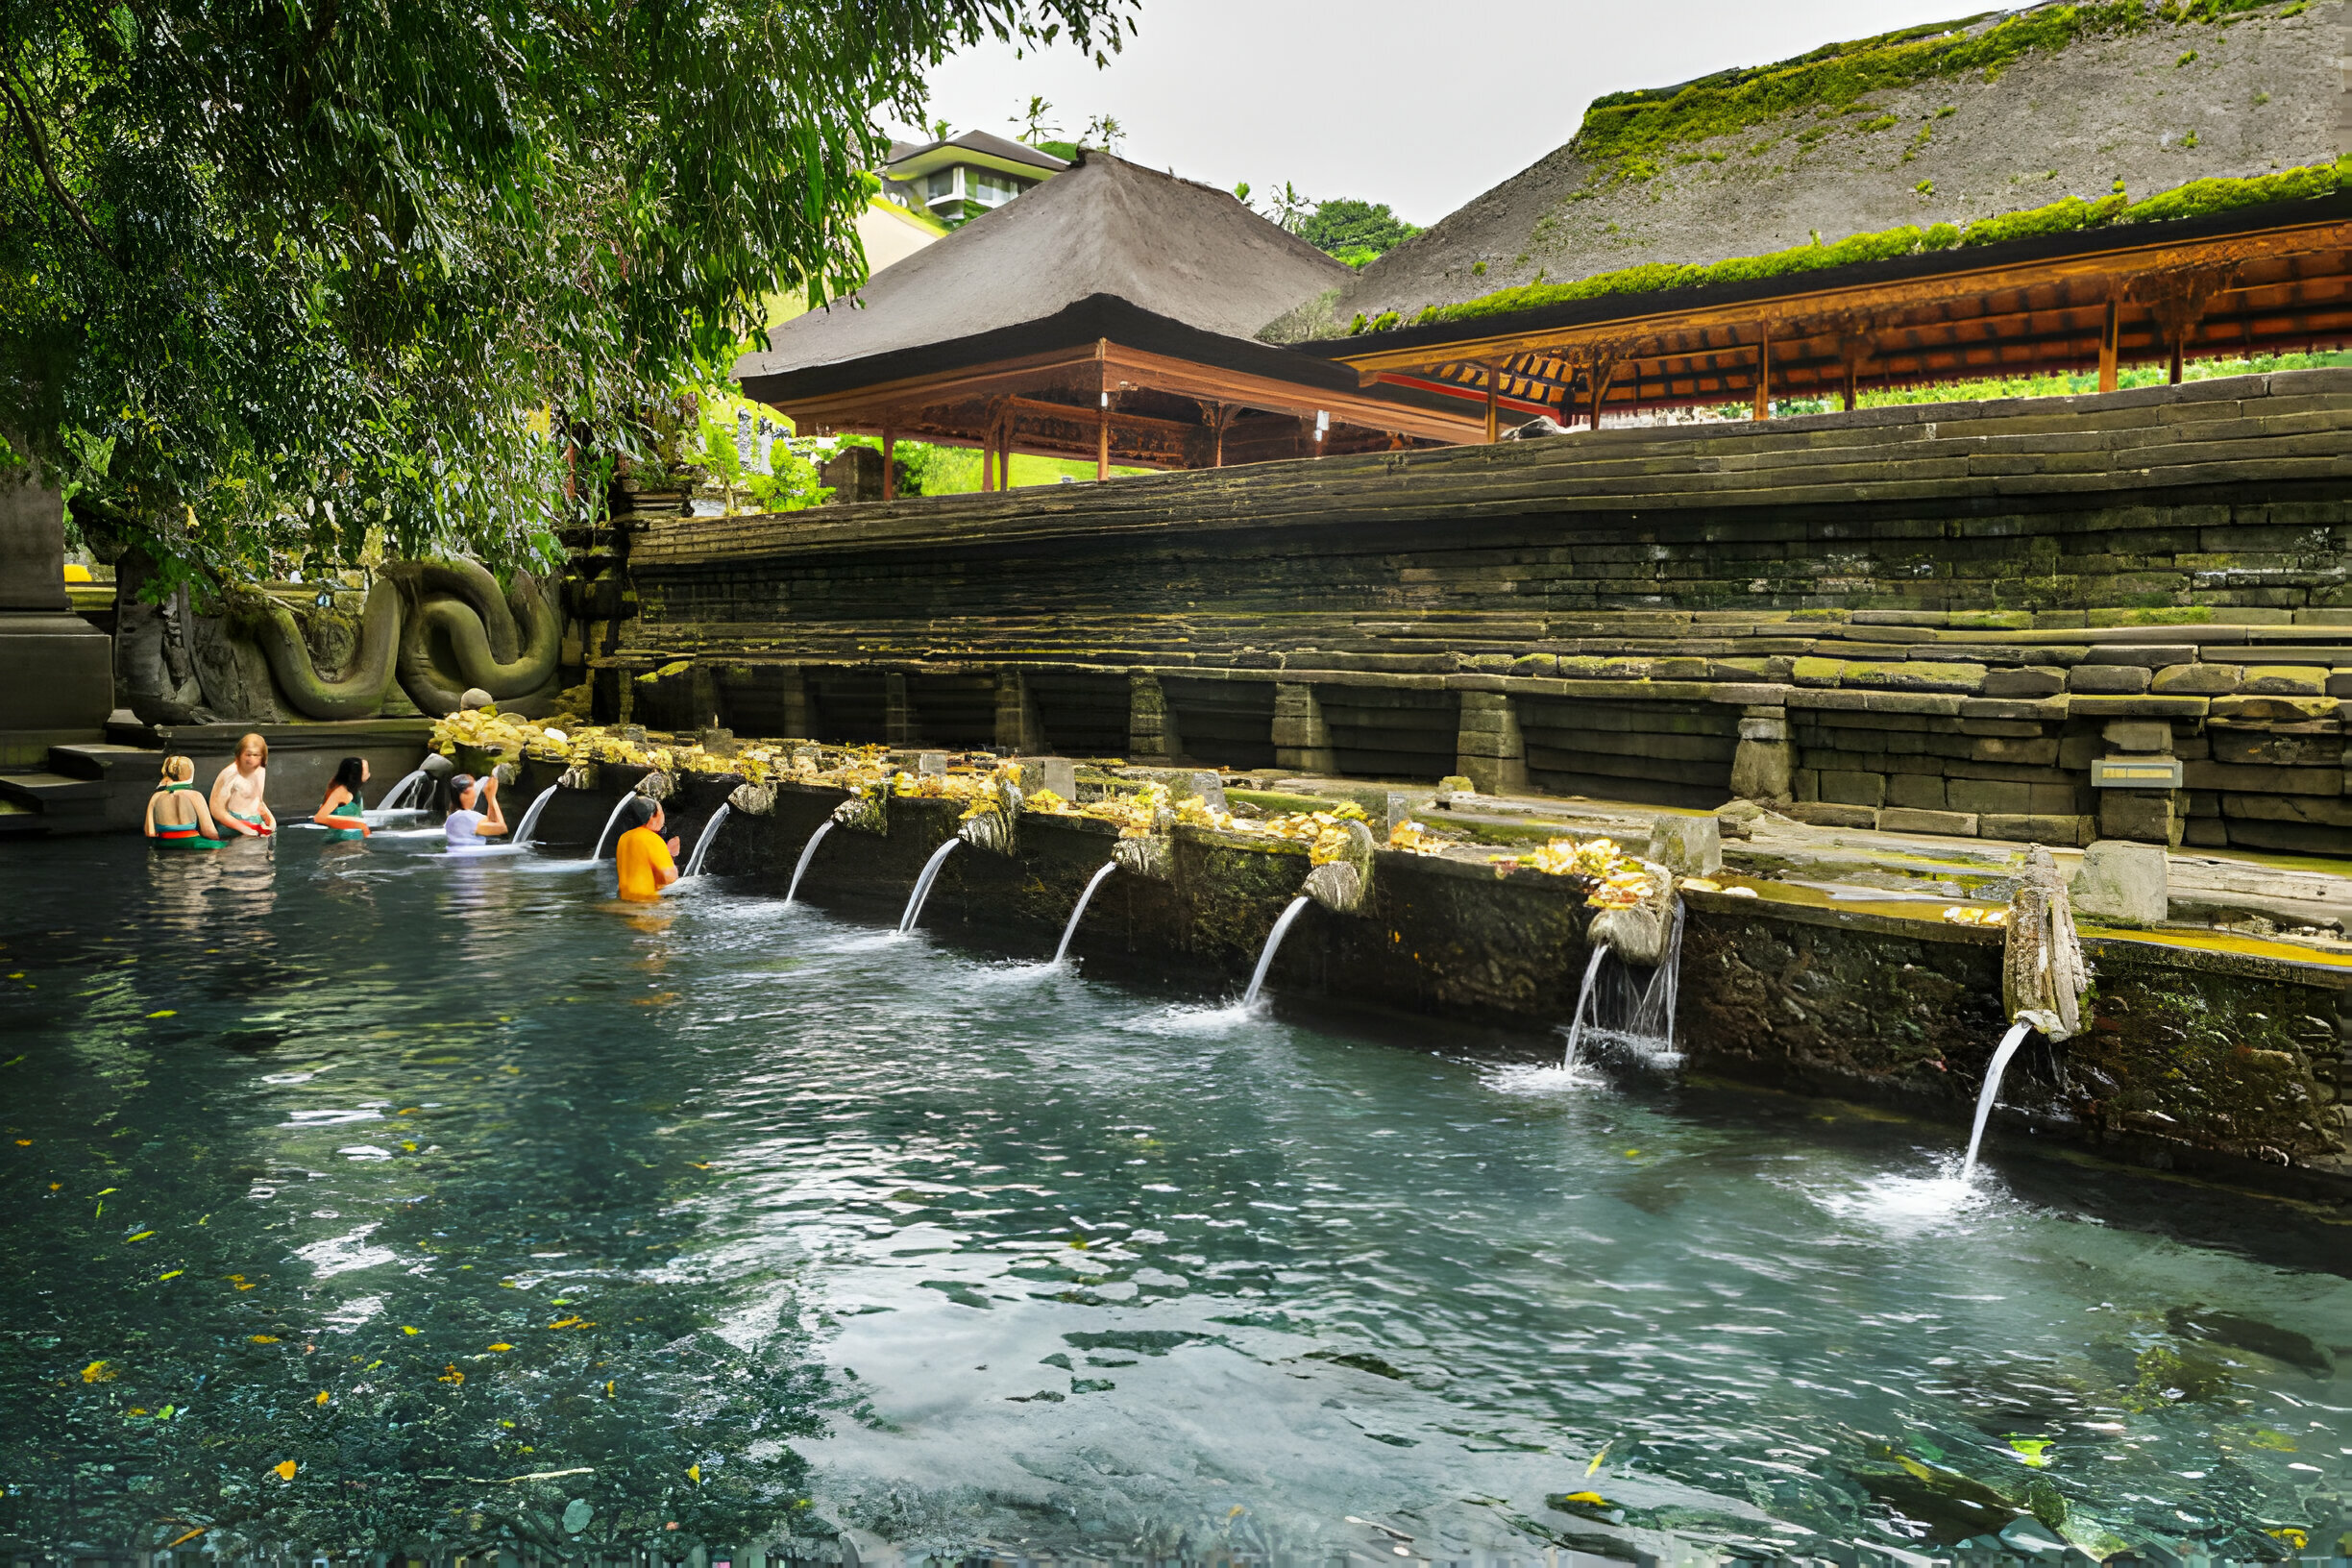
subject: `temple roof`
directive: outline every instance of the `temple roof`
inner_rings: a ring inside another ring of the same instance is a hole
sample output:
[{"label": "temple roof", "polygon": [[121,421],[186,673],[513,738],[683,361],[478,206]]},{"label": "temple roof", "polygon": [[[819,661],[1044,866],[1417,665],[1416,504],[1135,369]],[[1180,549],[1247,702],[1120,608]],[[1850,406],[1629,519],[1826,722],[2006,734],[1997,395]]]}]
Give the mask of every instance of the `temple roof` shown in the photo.
[{"label": "temple roof", "polygon": [[[812,386],[883,381],[959,358],[951,346],[1055,317],[1080,302],[1104,296],[1193,330],[1247,340],[1265,320],[1306,297],[1341,286],[1351,276],[1348,268],[1252,211],[1228,193],[1089,149],[1071,168],[874,277],[857,300],[812,311],[772,330],[770,349],[744,356],[735,369],[750,395],[782,402]],[[978,351],[991,358],[1005,351],[1001,335]]]}]

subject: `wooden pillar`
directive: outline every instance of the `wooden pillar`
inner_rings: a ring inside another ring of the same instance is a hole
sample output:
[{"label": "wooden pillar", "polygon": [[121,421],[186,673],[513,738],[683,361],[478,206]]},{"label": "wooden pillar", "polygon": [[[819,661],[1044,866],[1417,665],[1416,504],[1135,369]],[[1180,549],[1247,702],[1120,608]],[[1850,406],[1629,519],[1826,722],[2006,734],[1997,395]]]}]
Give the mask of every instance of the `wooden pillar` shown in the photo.
[{"label": "wooden pillar", "polygon": [[1223,465],[1223,446],[1226,426],[1228,422],[1227,411],[1221,406],[1215,410],[1215,419],[1213,429],[1213,466],[1221,469]]},{"label": "wooden pillar", "polygon": [[1596,362],[1591,371],[1591,387],[1588,422],[1590,429],[1598,431],[1606,397],[1618,366],[1614,360],[1603,362]]},{"label": "wooden pillar", "polygon": [[2185,327],[2171,335],[2168,367],[2168,380],[2170,384],[2180,384],[2183,379],[2183,364],[2185,340],[2189,329]]},{"label": "wooden pillar", "polygon": [[1109,474],[1110,433],[1109,391],[1105,389],[1100,394],[1100,404],[1098,409],[1098,443],[1096,478],[1098,482],[1107,480]]},{"label": "wooden pillar", "polygon": [[894,431],[886,426],[882,439],[883,474],[882,478],[882,500],[889,501],[894,499]]},{"label": "wooden pillar", "polygon": [[1769,418],[1771,365],[1771,343],[1768,327],[1764,327],[1760,332],[1752,418],[1760,422]]},{"label": "wooden pillar", "polygon": [[984,433],[980,448],[982,455],[981,490],[983,494],[992,492],[994,487],[992,481],[992,467],[994,456],[992,436]]},{"label": "wooden pillar", "polygon": [[1492,362],[1483,366],[1485,384],[1484,420],[1484,439],[1490,444],[1499,440],[1499,414],[1498,400],[1500,366]]},{"label": "wooden pillar", "polygon": [[2099,354],[2098,391],[2104,393],[2117,391],[2119,384],[2119,330],[2120,310],[2119,301],[2111,298],[2106,305]]}]

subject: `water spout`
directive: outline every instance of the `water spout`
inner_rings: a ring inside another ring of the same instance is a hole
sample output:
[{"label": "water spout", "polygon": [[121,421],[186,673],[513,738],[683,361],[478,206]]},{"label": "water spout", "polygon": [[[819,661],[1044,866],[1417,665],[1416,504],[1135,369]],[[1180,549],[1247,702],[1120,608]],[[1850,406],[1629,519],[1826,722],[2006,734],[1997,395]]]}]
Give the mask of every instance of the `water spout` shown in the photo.
[{"label": "water spout", "polygon": [[1979,1095],[1962,1175],[1964,1184],[1972,1179],[1983,1136],[2006,1067],[2034,1027],[2030,1021],[2020,1020],[2012,1025],[1991,1059]]},{"label": "water spout", "polygon": [[1587,1015],[1593,996],[1596,979],[1610,949],[1606,943],[1598,943],[1593,948],[1583,978],[1571,1024],[1568,1030],[1562,1067],[1563,1072],[1573,1073]]},{"label": "water spout", "polygon": [[551,784],[531,801],[515,831],[513,841],[517,847],[527,847],[532,841],[531,836],[544,810],[560,786]]},{"label": "water spout", "polygon": [[923,867],[897,929],[902,936],[913,931],[942,866],[950,853],[966,841],[958,837],[951,837],[941,844]]},{"label": "water spout", "polygon": [[1055,966],[1063,963],[1075,932],[1097,887],[1117,869],[1117,862],[1114,860],[1105,863],[1092,876],[1083,891],[1065,928],[1053,959]]},{"label": "water spout", "polygon": [[836,823],[829,818],[819,825],[806,844],[798,859],[784,900],[787,905],[793,902],[802,877],[809,866],[818,846]]},{"label": "water spout", "polygon": [[1311,900],[1303,894],[1292,900],[1274,924],[1241,1002],[1244,1007],[1254,1004],[1259,996],[1272,962],[1288,929]]},{"label": "water spout", "polygon": [[625,793],[610,813],[590,854],[587,858],[592,861],[600,860],[604,845],[611,836],[618,820],[635,795]]},{"label": "water spout", "polygon": [[683,873],[687,878],[700,875],[704,860],[721,826],[731,813],[731,805],[723,803],[709,820],[698,838]]},{"label": "water spout", "polygon": [[429,785],[429,773],[421,767],[398,780],[380,799],[377,809],[382,813],[408,808],[404,803],[409,792],[414,788],[421,795]]},{"label": "water spout", "polygon": [[[1647,983],[1635,992],[1633,972],[1614,944],[1605,939],[1594,943],[1570,1026],[1562,1067],[1572,1072],[1586,1036],[1637,1050],[1657,1066],[1673,1066],[1680,951],[1687,908],[1678,900],[1661,935],[1657,957]],[[1620,968],[1604,976],[1605,960],[1614,954]]]}]

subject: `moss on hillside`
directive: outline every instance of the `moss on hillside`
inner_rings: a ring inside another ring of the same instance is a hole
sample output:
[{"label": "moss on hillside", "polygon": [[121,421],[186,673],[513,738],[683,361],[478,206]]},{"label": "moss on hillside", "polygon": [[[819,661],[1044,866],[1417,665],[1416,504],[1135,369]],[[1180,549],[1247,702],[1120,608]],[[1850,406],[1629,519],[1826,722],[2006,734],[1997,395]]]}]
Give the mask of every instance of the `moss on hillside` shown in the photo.
[{"label": "moss on hillside", "polygon": [[1824,47],[1792,60],[1752,69],[1722,72],[1674,87],[1615,93],[1594,100],[1571,147],[1580,157],[1620,179],[1646,179],[1675,146],[1741,133],[1800,110],[1840,113],[1868,95],[1931,80],[1981,73],[1993,78],[2027,54],[2057,50],[2088,37],[2138,33],[2162,25],[2215,21],[2278,5],[2279,0],[2093,0],[2086,4],[2042,6],[1972,33],[1988,13]]}]

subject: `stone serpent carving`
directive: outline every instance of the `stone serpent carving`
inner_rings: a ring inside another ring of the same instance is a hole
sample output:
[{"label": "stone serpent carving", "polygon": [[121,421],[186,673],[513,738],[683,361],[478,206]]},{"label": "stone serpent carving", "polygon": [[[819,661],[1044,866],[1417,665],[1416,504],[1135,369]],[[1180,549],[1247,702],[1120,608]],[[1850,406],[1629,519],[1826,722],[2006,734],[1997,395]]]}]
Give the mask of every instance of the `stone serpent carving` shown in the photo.
[{"label": "stone serpent carving", "polygon": [[502,594],[495,577],[476,561],[389,563],[370,590],[361,614],[359,643],[345,674],[332,680],[320,674],[295,613],[282,600],[262,595],[247,601],[243,628],[267,661],[273,680],[289,705],[306,719],[328,721],[369,718],[380,711],[394,679],[419,710],[437,717],[458,710],[467,688],[479,688],[509,712],[531,716],[552,700],[562,620],[548,588],[519,571],[509,591]]}]

